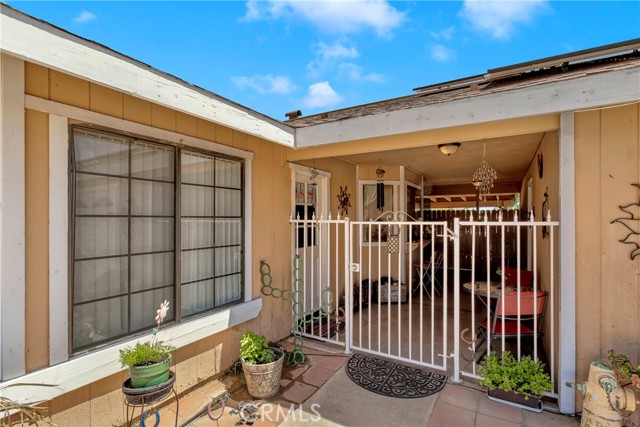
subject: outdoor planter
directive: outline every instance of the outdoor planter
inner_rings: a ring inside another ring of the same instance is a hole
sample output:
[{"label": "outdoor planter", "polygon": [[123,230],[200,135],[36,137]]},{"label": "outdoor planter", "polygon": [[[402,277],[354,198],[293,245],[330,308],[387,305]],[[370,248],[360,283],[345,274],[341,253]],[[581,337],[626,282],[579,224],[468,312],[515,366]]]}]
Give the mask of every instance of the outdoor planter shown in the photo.
[{"label": "outdoor planter", "polygon": [[274,353],[274,362],[263,364],[250,364],[241,359],[247,385],[248,392],[252,397],[260,399],[268,398],[274,396],[279,390],[282,370],[284,359],[284,349],[271,347],[269,349]]},{"label": "outdoor planter", "polygon": [[545,372],[543,363],[532,359],[529,355],[523,356],[518,361],[508,350],[500,355],[493,352],[482,360],[478,372],[483,378],[479,383],[487,388],[488,399],[535,412],[543,411],[542,397],[545,392],[553,391],[553,384],[549,375]]},{"label": "outdoor planter", "polygon": [[171,364],[171,354],[167,354],[163,360],[159,362],[146,365],[134,366],[130,366],[129,368],[131,384],[133,388],[145,388],[159,385],[169,380],[169,371]]},{"label": "outdoor planter", "polygon": [[495,389],[493,390],[488,390],[487,395],[490,400],[496,401],[527,410],[539,413],[542,412],[543,408],[542,397],[530,395],[511,391],[506,391],[499,389]]},{"label": "outdoor planter", "polygon": [[169,309],[169,302],[165,300],[157,311],[156,321],[157,327],[152,329],[152,336],[151,340],[143,342],[138,342],[132,347],[130,346],[119,351],[120,356],[119,360],[123,367],[128,366],[130,376],[130,380],[128,383],[131,388],[146,388],[156,386],[164,383],[168,381],[170,377],[169,371],[171,364],[171,353],[175,348],[160,341],[157,336],[158,331]]},{"label": "outdoor planter", "polygon": [[284,359],[284,351],[282,348],[270,347],[265,336],[246,331],[243,335],[240,347],[240,356],[249,394],[255,398],[261,399],[270,397],[274,395],[279,391],[280,381]]}]

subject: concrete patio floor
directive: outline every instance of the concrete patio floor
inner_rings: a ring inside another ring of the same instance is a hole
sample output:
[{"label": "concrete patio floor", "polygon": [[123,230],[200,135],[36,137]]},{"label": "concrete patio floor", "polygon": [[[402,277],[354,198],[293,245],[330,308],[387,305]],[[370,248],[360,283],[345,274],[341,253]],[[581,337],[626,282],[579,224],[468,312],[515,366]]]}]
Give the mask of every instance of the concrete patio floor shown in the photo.
[{"label": "concrete patio floor", "polygon": [[[538,414],[490,401],[481,390],[448,383],[441,392],[420,399],[400,399],[378,395],[361,388],[349,379],[343,367],[349,357],[327,345],[305,340],[305,351],[311,361],[303,366],[283,369],[280,392],[275,396],[261,401],[261,419],[253,423],[255,427],[268,426],[294,427],[301,426],[418,426],[424,427],[457,426],[463,427],[482,426],[498,427],[505,426],[549,427],[560,426],[579,426],[579,419],[544,411]],[[243,379],[241,374],[218,380],[213,380],[180,398],[179,405],[178,425],[181,425],[215,397],[227,390],[231,393],[224,414],[217,424],[205,414],[188,425],[194,427],[216,426],[223,427],[235,426],[239,416],[229,414],[229,408],[235,408],[240,401],[253,400],[242,386]],[[174,402],[160,410],[161,418],[160,426],[174,426],[176,406]],[[283,347],[290,348],[291,344],[285,341]],[[213,411],[214,415],[221,413],[219,408]]]}]

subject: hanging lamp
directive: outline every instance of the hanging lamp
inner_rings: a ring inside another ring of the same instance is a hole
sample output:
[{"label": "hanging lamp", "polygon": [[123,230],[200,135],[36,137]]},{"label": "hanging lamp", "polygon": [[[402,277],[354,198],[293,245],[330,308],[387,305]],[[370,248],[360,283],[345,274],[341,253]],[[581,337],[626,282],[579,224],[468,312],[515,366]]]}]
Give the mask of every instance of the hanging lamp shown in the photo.
[{"label": "hanging lamp", "polygon": [[494,184],[494,182],[497,178],[497,173],[494,168],[487,163],[486,158],[486,143],[483,143],[483,158],[481,163],[477,170],[474,173],[471,181],[474,186],[478,191],[481,196],[487,195],[490,191]]}]

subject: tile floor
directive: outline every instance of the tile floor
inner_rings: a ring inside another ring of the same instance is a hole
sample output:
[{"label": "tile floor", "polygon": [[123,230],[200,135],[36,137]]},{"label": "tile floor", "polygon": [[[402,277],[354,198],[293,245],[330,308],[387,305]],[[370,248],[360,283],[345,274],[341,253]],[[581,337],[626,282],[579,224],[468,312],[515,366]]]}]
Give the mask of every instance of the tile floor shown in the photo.
[{"label": "tile floor", "polygon": [[[578,419],[546,412],[537,414],[488,400],[482,391],[448,383],[442,391],[421,401],[410,399],[395,399],[375,395],[351,383],[343,369],[348,357],[323,345],[308,342],[305,352],[310,358],[310,364],[291,369],[284,367],[280,392],[274,397],[263,400],[262,418],[254,423],[254,427],[269,426],[356,426],[363,425],[372,426],[389,424],[389,420],[399,420],[394,425],[414,425],[422,427],[473,426],[505,427],[509,426],[546,427],[562,426],[573,427],[580,425]],[[231,390],[230,397],[223,415],[217,423],[204,414],[187,425],[194,427],[233,427],[238,419],[238,415],[231,415],[228,408],[237,406],[238,402],[252,399],[242,386],[243,380],[241,374],[209,382],[180,398],[179,404],[178,427],[199,411],[214,397],[218,396],[226,390]],[[176,406],[175,402],[160,410],[161,420],[160,427],[175,425]],[[313,402],[323,408],[334,407],[335,413],[319,421],[313,418]],[[285,421],[291,410],[298,411],[293,422],[291,416]],[[364,410],[368,411],[366,418],[357,412]],[[290,343],[284,342],[284,348],[290,347]],[[214,415],[220,413],[220,409],[214,409]]]}]

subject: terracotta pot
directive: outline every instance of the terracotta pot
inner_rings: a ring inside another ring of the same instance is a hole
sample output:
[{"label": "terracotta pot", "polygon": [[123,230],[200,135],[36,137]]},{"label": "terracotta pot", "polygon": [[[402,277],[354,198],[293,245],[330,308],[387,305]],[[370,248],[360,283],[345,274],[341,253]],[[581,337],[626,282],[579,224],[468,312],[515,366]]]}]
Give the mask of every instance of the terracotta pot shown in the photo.
[{"label": "terracotta pot", "polygon": [[134,388],[142,388],[154,386],[166,382],[169,378],[169,369],[171,365],[171,354],[168,354],[162,361],[150,365],[136,366],[129,367],[129,370],[131,378],[131,386]]}]

